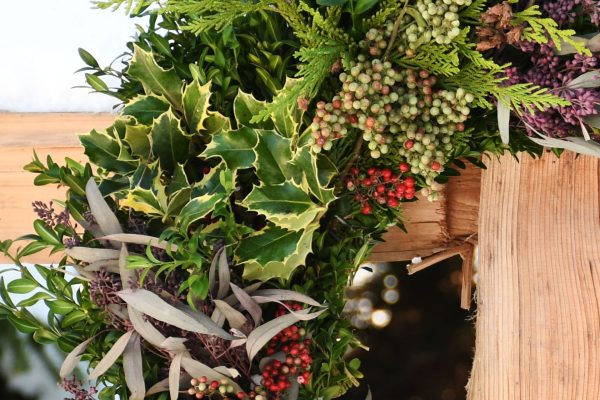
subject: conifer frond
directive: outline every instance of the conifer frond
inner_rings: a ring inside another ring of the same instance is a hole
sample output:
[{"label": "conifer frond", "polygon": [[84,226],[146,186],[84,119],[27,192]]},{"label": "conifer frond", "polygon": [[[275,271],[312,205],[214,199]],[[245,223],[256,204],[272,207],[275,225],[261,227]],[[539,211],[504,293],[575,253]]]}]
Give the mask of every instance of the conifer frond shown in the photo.
[{"label": "conifer frond", "polygon": [[434,42],[429,42],[417,48],[415,56],[409,58],[403,57],[395,60],[398,64],[403,66],[427,70],[435,75],[450,76],[456,74],[460,71],[459,62],[458,47],[452,46],[440,45]]},{"label": "conifer frond", "polygon": [[[320,12],[301,1],[299,9],[309,14],[312,18],[312,26],[309,32],[304,35],[306,39],[310,40],[310,34],[313,33],[317,37],[321,36],[333,40],[340,42],[350,42],[348,35],[339,27],[339,19],[341,14],[334,11],[329,13],[325,19]],[[339,9],[339,7],[328,7],[328,9]]]},{"label": "conifer frond", "polygon": [[404,2],[395,0],[384,0],[380,2],[379,9],[375,14],[368,18],[363,21],[363,27],[365,31],[374,28],[378,29],[384,26],[388,21],[393,20],[399,15],[404,6]]},{"label": "conifer frond", "polygon": [[514,13],[512,22],[515,27],[524,23],[528,25],[524,30],[522,34],[522,39],[528,41],[533,41],[542,44],[548,43],[550,38],[559,52],[563,43],[567,43],[573,46],[579,54],[584,54],[591,56],[590,50],[585,47],[585,43],[579,41],[573,40],[572,36],[577,33],[572,29],[564,30],[558,29],[558,23],[551,18],[543,18],[538,6],[534,5],[520,12]]},{"label": "conifer frond", "polygon": [[462,10],[459,14],[462,21],[469,23],[479,23],[480,17],[487,5],[487,0],[474,0],[469,6]]},{"label": "conifer frond", "polygon": [[[461,71],[457,74],[443,79],[443,85],[450,89],[455,89],[462,88],[469,93],[473,94],[475,98],[474,105],[478,107],[491,109],[494,105],[490,102],[491,96],[503,101],[519,114],[526,112],[533,113],[535,109],[544,110],[553,106],[563,106],[571,104],[568,101],[552,93],[546,88],[541,88],[530,83],[523,83],[512,85],[502,85],[507,77],[498,74],[498,71],[489,71],[483,70],[475,64],[471,63],[461,68]],[[506,65],[499,68],[503,69],[507,67]]]},{"label": "conifer frond", "polygon": [[97,8],[102,9],[106,9],[110,8],[115,11],[123,6],[127,14],[136,14],[140,12],[144,9],[155,3],[159,3],[159,0],[97,0],[92,2]]}]

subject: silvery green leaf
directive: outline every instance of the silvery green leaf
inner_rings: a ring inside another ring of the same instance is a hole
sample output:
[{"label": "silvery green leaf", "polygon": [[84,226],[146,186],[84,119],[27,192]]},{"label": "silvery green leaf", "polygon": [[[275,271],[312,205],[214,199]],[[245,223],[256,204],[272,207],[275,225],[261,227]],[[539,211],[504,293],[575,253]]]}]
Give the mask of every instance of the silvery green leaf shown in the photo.
[{"label": "silvery green leaf", "polygon": [[104,199],[96,183],[93,178],[90,178],[86,185],[86,195],[91,212],[96,222],[99,226],[103,234],[107,235],[119,233],[122,233],[122,229],[117,218]]},{"label": "silvery green leaf", "polygon": [[148,321],[144,319],[143,314],[129,305],[127,306],[129,318],[133,326],[137,333],[149,343],[158,348],[160,348],[162,343],[166,340],[165,336],[159,331]]},{"label": "silvery green leaf", "polygon": [[510,114],[511,112],[509,107],[502,101],[498,98],[497,105],[498,125],[501,139],[504,144],[509,144],[509,138],[510,126],[509,128],[510,120]]},{"label": "silvery green leaf", "polygon": [[213,296],[217,296],[215,291],[217,290],[216,283],[217,285],[216,279],[216,275],[217,267],[219,263],[219,258],[225,249],[223,247],[218,249],[213,258],[209,270],[209,291]]},{"label": "silvery green leaf", "polygon": [[189,314],[167,303],[157,295],[144,289],[133,290],[127,289],[117,293],[123,300],[137,310],[153,318],[184,330],[192,332],[217,336],[227,340],[232,340],[235,338],[219,327],[208,317],[200,312],[196,313],[196,318],[191,317]]},{"label": "silvery green leaf", "polygon": [[124,351],[134,331],[129,331],[124,334],[118,339],[107,353],[91,372],[89,375],[89,380],[95,380],[103,374],[114,364]]},{"label": "silvery green leaf", "polygon": [[585,139],[576,137],[569,137],[562,139],[551,138],[542,134],[527,124],[525,124],[541,138],[530,137],[530,139],[536,143],[541,144],[539,145],[554,148],[560,148],[582,154],[600,158],[600,146],[598,143],[591,141],[586,141]]},{"label": "silvery green leaf", "polygon": [[119,274],[119,260],[99,260],[101,261],[94,262],[87,265],[83,268],[84,271],[89,272],[97,272],[105,268],[107,272]]},{"label": "silvery green leaf", "polygon": [[[252,294],[262,286],[263,282],[256,282],[246,287],[242,290],[244,291],[248,294]],[[239,301],[235,295],[236,294],[231,294],[223,300],[227,303],[232,306],[237,306],[238,303],[239,305]]]},{"label": "silvery green leaf", "polygon": [[[213,293],[217,299],[223,299],[229,290],[230,272],[229,265],[227,259],[226,248],[222,248],[218,250],[213,259],[209,271],[209,286],[211,293]],[[216,288],[216,276],[218,270],[219,282],[217,293],[214,292]]]},{"label": "silvery green leaf", "polygon": [[177,400],[179,393],[179,389],[181,370],[181,362],[183,357],[183,353],[177,353],[171,362],[169,370],[169,388],[170,396],[171,400]]},{"label": "silvery green leaf", "polygon": [[253,293],[253,295],[258,296],[269,297],[275,300],[284,301],[292,301],[299,302],[307,304],[318,307],[323,307],[323,305],[319,303],[315,300],[308,296],[300,293],[289,290],[277,289],[262,289],[264,290],[259,290]]},{"label": "silvery green leaf", "polygon": [[571,89],[588,88],[595,88],[600,86],[600,70],[594,70],[582,74],[577,77],[567,84],[566,87]]},{"label": "silvery green leaf", "polygon": [[165,249],[169,248],[173,251],[177,251],[178,247],[176,245],[152,236],[138,234],[120,233],[119,234],[115,234],[107,235],[98,239],[102,239],[119,242],[143,245],[149,245],[156,248]]},{"label": "silvery green leaf", "polygon": [[299,320],[309,320],[314,318],[305,314],[304,310],[299,311],[295,311],[287,304],[271,297],[263,296],[251,296],[257,303],[261,304],[273,302],[277,303],[284,307],[289,313],[293,315]]},{"label": "silvery green leaf", "polygon": [[121,280],[122,286],[124,288],[131,288],[133,284],[134,284],[136,280],[136,276],[134,271],[127,268],[127,259],[129,255],[125,244],[122,244],[120,253],[119,262],[119,272]]},{"label": "silvery green leaf", "polygon": [[219,366],[214,368],[214,370],[230,378],[234,379],[240,376],[240,374],[238,370],[234,368],[228,368],[224,366]]},{"label": "silvery green leaf", "polygon": [[[250,362],[263,347],[276,335],[284,329],[299,321],[296,314],[287,314],[276,318],[254,329],[248,336],[248,340],[246,344],[246,348]],[[317,312],[304,315],[305,320],[316,318],[326,310],[322,310]]]},{"label": "silvery green leaf", "polygon": [[243,314],[238,311],[225,302],[221,300],[215,299],[214,302],[215,305],[228,321],[231,328],[240,329],[247,321]]},{"label": "silvery green leaf", "polygon": [[123,353],[123,369],[127,386],[131,393],[129,397],[130,400],[143,400],[146,392],[143,371],[140,337],[137,333],[133,333]]},{"label": "silvery green leaf", "polygon": [[262,315],[262,310],[258,304],[251,297],[248,293],[240,288],[236,285],[232,283],[229,283],[235,296],[238,300],[243,308],[250,314],[253,319],[255,326],[259,325]]},{"label": "silvery green leaf", "polygon": [[64,379],[72,372],[80,361],[83,354],[85,350],[93,338],[93,337],[86,340],[74,348],[65,358],[60,369],[59,376]]},{"label": "silvery green leaf", "polygon": [[592,140],[591,139],[589,132],[587,128],[582,120],[580,120],[580,124],[583,136],[586,141]]},{"label": "silvery green leaf", "polygon": [[236,392],[241,390],[238,384],[224,375],[218,372],[206,365],[187,356],[183,356],[181,361],[181,365],[184,370],[192,377],[197,377],[206,376],[210,380],[217,380],[226,379],[234,388]]},{"label": "silvery green leaf", "polygon": [[129,320],[129,317],[128,312],[126,308],[119,304],[111,304],[108,306],[108,310],[113,314],[118,317],[122,320],[125,321]]},{"label": "silvery green leaf", "polygon": [[117,250],[100,248],[96,248],[82,247],[77,246],[75,247],[65,249],[65,254],[74,259],[89,263],[92,263],[100,261],[113,260],[118,260],[121,253]]},{"label": "silvery green leaf", "polygon": [[183,352],[187,351],[187,350],[184,344],[187,340],[188,339],[183,338],[173,337],[169,337],[162,342],[159,347],[171,352]]}]

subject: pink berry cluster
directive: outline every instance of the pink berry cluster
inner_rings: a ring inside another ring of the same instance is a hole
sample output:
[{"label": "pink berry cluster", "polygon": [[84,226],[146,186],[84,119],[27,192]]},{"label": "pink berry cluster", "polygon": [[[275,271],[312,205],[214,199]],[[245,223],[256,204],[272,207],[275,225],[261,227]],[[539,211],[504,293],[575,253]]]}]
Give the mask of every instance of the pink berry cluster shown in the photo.
[{"label": "pink berry cluster", "polygon": [[191,381],[191,386],[188,390],[188,394],[195,397],[197,399],[214,399],[216,395],[221,400],[229,400],[238,399],[242,400],[247,398],[247,395],[242,391],[235,393],[234,387],[226,379],[209,381],[209,379],[205,376],[194,378]]},{"label": "pink berry cluster", "polygon": [[415,180],[412,176],[404,177],[400,175],[409,171],[410,167],[407,163],[402,163],[399,167],[400,174],[395,174],[388,168],[369,167],[366,171],[362,171],[356,166],[351,168],[350,173],[345,179],[346,189],[354,193],[355,200],[361,204],[361,213],[367,215],[372,214],[375,204],[393,209],[397,208],[401,200],[410,200],[414,198],[415,194]]},{"label": "pink berry cluster", "polygon": [[[310,370],[312,362],[312,358],[310,352],[311,339],[306,337],[306,331],[296,325],[293,325],[284,329],[270,341],[267,350],[267,355],[272,356],[280,352],[284,354],[285,359],[282,362],[276,359],[267,364],[262,372],[262,386],[272,395],[268,399],[276,400],[280,400],[284,392],[291,387],[293,379],[300,385],[307,385],[310,381]],[[302,310],[302,305],[295,303],[291,303],[287,306],[296,311]],[[281,316],[286,314],[286,308],[280,307],[275,316]]]}]

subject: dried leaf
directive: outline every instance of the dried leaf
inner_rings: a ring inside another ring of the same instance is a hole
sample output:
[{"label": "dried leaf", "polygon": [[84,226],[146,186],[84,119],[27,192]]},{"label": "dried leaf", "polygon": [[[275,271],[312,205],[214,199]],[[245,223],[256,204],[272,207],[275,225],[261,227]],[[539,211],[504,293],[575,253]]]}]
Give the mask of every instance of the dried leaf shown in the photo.
[{"label": "dried leaf", "polygon": [[123,369],[127,386],[131,393],[129,397],[130,400],[143,400],[146,392],[143,372],[142,357],[140,339],[140,335],[134,333],[128,342],[123,354]]},{"label": "dried leaf", "polygon": [[127,332],[119,338],[107,353],[91,372],[89,375],[89,380],[94,380],[103,374],[114,364],[125,349],[134,331]]},{"label": "dried leaf", "polygon": [[[162,392],[169,391],[169,379],[168,377],[153,385],[146,393],[146,397]],[[190,376],[186,373],[182,373],[184,374],[180,374],[179,386],[185,385],[190,380]]]},{"label": "dried leaf", "polygon": [[146,246],[149,245],[156,248],[165,249],[169,248],[173,251],[177,251],[178,246],[176,245],[152,236],[137,234],[121,233],[108,235],[100,238],[99,239],[114,241],[125,243],[137,244]]},{"label": "dried leaf", "polygon": [[142,338],[155,347],[160,348],[162,343],[166,340],[165,336],[159,331],[148,321],[143,318],[143,314],[129,305],[127,307],[130,320],[134,328]]},{"label": "dried leaf", "polygon": [[84,271],[89,272],[97,272],[105,268],[107,272],[119,274],[119,260],[101,260],[96,262],[91,263],[83,268]]},{"label": "dried leaf", "polygon": [[211,262],[211,265],[209,269],[209,287],[210,293],[214,296],[216,296],[216,272],[219,261],[219,258],[221,254],[224,250],[223,246],[222,248],[218,249],[213,258]]},{"label": "dried leaf", "polygon": [[91,341],[95,337],[93,337],[86,340],[74,348],[65,358],[60,369],[59,376],[64,379],[66,377],[72,372],[80,361],[83,354],[85,350]]},{"label": "dried leaf", "polygon": [[228,368],[224,366],[219,366],[214,368],[214,370],[230,378],[234,379],[240,376],[240,374],[238,370],[234,368]]},{"label": "dried leaf", "polygon": [[508,144],[509,142],[510,126],[509,128],[510,120],[510,114],[511,112],[509,107],[507,107],[505,103],[498,98],[497,107],[498,125],[501,139],[504,144]]},{"label": "dried leaf", "polygon": [[214,303],[218,310],[222,313],[229,323],[231,328],[240,329],[247,321],[243,314],[238,311],[225,302],[224,301],[215,299]]},{"label": "dried leaf", "polygon": [[132,288],[132,285],[136,282],[136,278],[135,273],[133,270],[127,268],[127,259],[129,255],[125,244],[122,244],[120,253],[119,262],[119,272],[121,280],[122,286],[124,288]]},{"label": "dried leaf", "polygon": [[[252,294],[262,286],[263,282],[256,282],[244,288],[243,291],[247,293],[248,294]],[[237,306],[239,303],[239,301],[235,295],[236,294],[231,294],[226,298],[222,300],[232,306]]]},{"label": "dried leaf", "polygon": [[289,290],[277,289],[262,289],[264,290],[259,290],[253,293],[253,296],[260,296],[272,298],[273,300],[286,301],[290,301],[299,302],[318,307],[324,307],[320,303],[308,296],[300,293]]},{"label": "dried leaf", "polygon": [[86,185],[86,195],[91,212],[104,235],[108,235],[122,233],[122,229],[117,218],[104,199],[96,183],[93,178],[90,178]]},{"label": "dried leaf", "polygon": [[250,314],[254,321],[255,326],[259,325],[262,315],[262,310],[258,304],[252,299],[248,293],[240,288],[236,284],[230,283],[231,288],[235,296],[238,300],[243,308]]},{"label": "dried leaf", "polygon": [[595,88],[600,86],[600,70],[594,70],[582,74],[577,77],[567,84],[566,87],[571,89],[588,88]]},{"label": "dried leaf", "polygon": [[133,290],[127,289],[117,293],[123,300],[137,310],[153,318],[179,328],[187,331],[217,336],[227,340],[233,340],[234,337],[215,324],[210,318],[200,312],[196,313],[196,318],[192,318],[188,313],[174,307],[163,300],[155,294],[144,289]]},{"label": "dried leaf", "polygon": [[74,259],[89,263],[94,263],[100,261],[115,260],[119,259],[120,252],[117,250],[100,248],[78,247],[74,247],[65,249],[65,254]]},{"label": "dried leaf", "polygon": [[184,344],[187,340],[188,339],[183,338],[173,337],[169,337],[162,342],[159,347],[160,347],[168,351],[176,353],[181,353],[187,351],[187,350]]},{"label": "dried leaf", "polygon": [[183,357],[183,353],[177,353],[171,362],[169,370],[169,389],[171,400],[177,400],[179,393],[179,389],[181,370],[181,362]]},{"label": "dried leaf", "polygon": [[[218,250],[213,259],[209,271],[209,287],[212,294],[218,299],[223,299],[229,290],[230,275],[230,271],[225,248],[222,248]],[[216,286],[216,280],[217,268],[218,270],[219,283],[218,288],[215,294]]]},{"label": "dried leaf", "polygon": [[[298,316],[295,314],[287,314],[272,320],[256,328],[249,335],[246,347],[250,362],[262,348],[272,338],[284,329],[299,321]],[[326,310],[321,310],[317,312],[305,315],[306,320],[316,318]]]}]

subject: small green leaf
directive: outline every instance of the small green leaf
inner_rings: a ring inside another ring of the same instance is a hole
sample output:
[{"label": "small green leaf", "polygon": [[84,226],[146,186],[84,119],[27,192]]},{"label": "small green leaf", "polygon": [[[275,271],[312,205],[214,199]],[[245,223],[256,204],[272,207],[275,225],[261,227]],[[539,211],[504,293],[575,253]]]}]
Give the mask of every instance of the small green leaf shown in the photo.
[{"label": "small green leaf", "polygon": [[233,170],[252,167],[256,157],[253,149],[257,143],[257,134],[252,128],[244,127],[238,130],[221,133],[213,136],[213,139],[202,154],[203,157],[208,158],[217,156],[224,160],[228,168]]},{"label": "small green leaf", "polygon": [[65,315],[69,313],[73,310],[75,306],[73,303],[62,300],[46,300],[45,303],[51,311],[57,314],[61,315]]},{"label": "small green leaf", "polygon": [[134,53],[127,71],[129,75],[141,82],[147,95],[151,93],[165,96],[172,105],[177,109],[181,110],[181,92],[182,82],[174,69],[165,70],[158,65],[155,60],[152,53],[144,50],[134,44]]},{"label": "small green leaf", "polygon": [[77,308],[69,313],[62,319],[61,323],[61,327],[66,329],[67,328],[77,323],[87,319],[88,318],[87,314]]},{"label": "small green leaf", "polygon": [[317,4],[324,6],[338,6],[343,5],[349,1],[347,0],[317,0]]},{"label": "small green leaf", "polygon": [[169,110],[170,106],[167,100],[163,96],[149,95],[138,95],[129,101],[122,110],[122,114],[132,116],[140,123],[144,125],[151,125],[154,119]]},{"label": "small green leaf", "polygon": [[23,294],[28,293],[40,286],[37,283],[29,279],[24,278],[20,278],[12,281],[8,283],[7,289],[9,293]]},{"label": "small green leaf", "polygon": [[49,344],[54,343],[58,340],[58,335],[44,328],[39,328],[34,332],[33,337],[34,341],[41,344]]},{"label": "small green leaf", "polygon": [[47,248],[48,246],[47,244],[40,242],[35,241],[37,242],[32,242],[26,245],[23,249],[19,251],[18,256],[20,258],[26,257],[41,251]]},{"label": "small green leaf", "polygon": [[78,51],[80,57],[83,61],[84,63],[93,68],[99,68],[99,65],[97,61],[89,52],[82,48],[79,48]]},{"label": "small green leaf", "polygon": [[39,301],[42,300],[50,299],[53,297],[49,294],[44,292],[39,292],[37,293],[36,293],[31,297],[27,299],[20,301],[17,305],[17,306],[22,307],[26,307],[31,306],[35,304]]},{"label": "small green leaf", "polygon": [[39,328],[39,324],[26,318],[21,318],[19,314],[9,314],[8,317],[9,321],[14,325],[16,329],[23,333],[30,334],[34,332]]},{"label": "small green leaf", "polygon": [[53,245],[62,245],[62,243],[55,231],[51,228],[43,221],[38,219],[34,223],[34,229],[41,239],[43,241],[48,244]]},{"label": "small green leaf", "polygon": [[102,79],[95,75],[91,74],[85,74],[87,83],[95,90],[99,92],[107,92],[109,89],[107,85]]},{"label": "small green leaf", "polygon": [[357,0],[354,7],[354,13],[357,15],[361,14],[367,11],[376,5],[381,0]]}]

